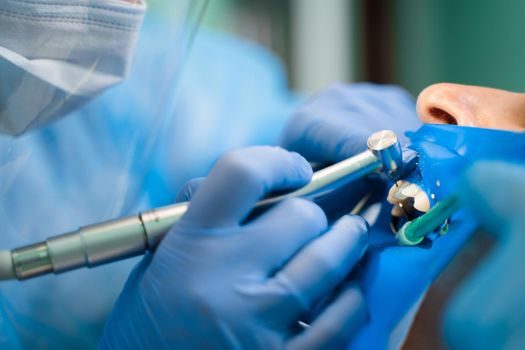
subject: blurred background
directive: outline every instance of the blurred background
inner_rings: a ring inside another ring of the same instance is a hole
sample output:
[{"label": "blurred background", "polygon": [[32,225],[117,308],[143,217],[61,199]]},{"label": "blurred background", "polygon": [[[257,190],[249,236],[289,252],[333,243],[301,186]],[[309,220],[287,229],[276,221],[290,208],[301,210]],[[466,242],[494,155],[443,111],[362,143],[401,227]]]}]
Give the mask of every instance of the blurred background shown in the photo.
[{"label": "blurred background", "polygon": [[525,92],[525,48],[520,39],[525,31],[525,2],[521,0],[500,1],[496,0],[417,0],[232,0],[211,0],[204,18],[204,26],[229,32],[257,42],[272,50],[282,61],[287,69],[290,86],[296,90],[308,93],[318,90],[333,81],[369,81],[400,84],[416,95],[426,85],[442,81],[482,85]]}]

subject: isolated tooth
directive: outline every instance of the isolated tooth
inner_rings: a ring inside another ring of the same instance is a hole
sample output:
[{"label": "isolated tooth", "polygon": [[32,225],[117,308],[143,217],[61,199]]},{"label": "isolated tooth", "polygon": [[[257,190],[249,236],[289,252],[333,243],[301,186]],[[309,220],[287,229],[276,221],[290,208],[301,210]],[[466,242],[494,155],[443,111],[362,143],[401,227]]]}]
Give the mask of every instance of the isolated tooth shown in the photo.
[{"label": "isolated tooth", "polygon": [[402,194],[406,197],[410,197],[414,198],[422,191],[419,186],[416,185],[412,183],[406,183],[406,184],[401,190]]},{"label": "isolated tooth", "polygon": [[423,212],[427,212],[430,208],[430,200],[426,193],[417,185],[404,180],[400,180],[388,190],[387,201],[393,205],[391,212],[391,219],[390,226],[393,233],[396,233],[399,228],[398,226],[403,219],[412,220]]},{"label": "isolated tooth", "polygon": [[[387,199],[388,202],[395,205],[405,198],[402,194],[401,190],[407,183],[407,182],[403,180],[399,180],[398,182],[391,187],[388,194]],[[402,198],[399,197],[404,197]]]},{"label": "isolated tooth", "polygon": [[407,213],[412,213],[416,210],[420,212],[427,212],[430,208],[430,201],[426,193],[416,184],[405,181],[398,181],[397,185],[392,186],[389,191],[387,198],[388,202],[394,205],[391,214],[394,216],[401,217],[407,215]]},{"label": "isolated tooth", "polygon": [[415,196],[414,201],[414,208],[418,210],[418,211],[425,212],[429,211],[430,207],[430,201],[428,197],[424,191],[420,190],[418,194]]}]

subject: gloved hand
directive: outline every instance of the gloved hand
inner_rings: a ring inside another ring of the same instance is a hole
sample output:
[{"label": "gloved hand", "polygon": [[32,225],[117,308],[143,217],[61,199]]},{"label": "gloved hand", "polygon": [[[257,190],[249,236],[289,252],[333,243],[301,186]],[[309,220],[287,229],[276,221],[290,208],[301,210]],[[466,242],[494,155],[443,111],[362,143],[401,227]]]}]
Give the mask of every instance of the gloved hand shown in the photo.
[{"label": "gloved hand", "polygon": [[315,204],[301,199],[288,199],[248,222],[243,221],[258,199],[273,191],[291,189],[307,184],[312,173],[310,165],[297,154],[270,147],[256,147],[233,151],[221,158],[197,191],[183,191],[193,195],[188,211],[166,236],[155,253],[145,257],[132,273],[105,327],[101,348],[218,348],[273,349],[285,347],[301,349],[342,347],[366,319],[366,310],[360,289],[349,283],[337,293],[311,324],[310,328],[298,331],[297,322],[308,313],[317,302],[333,293],[361,257],[367,245],[367,225],[360,217],[345,216],[327,231],[326,215]]},{"label": "gloved hand", "polygon": [[309,100],[294,114],[284,132],[282,144],[287,149],[298,152],[310,161],[321,162],[337,162],[356,154],[365,150],[368,137],[373,133],[380,130],[389,129],[396,132],[402,144],[406,143],[407,139],[403,133],[410,130],[416,130],[421,124],[417,116],[415,102],[412,96],[400,87],[388,85],[376,85],[368,83],[357,83],[352,85],[337,84],[319,93]]},{"label": "gloved hand", "polygon": [[525,167],[502,162],[486,161],[475,164],[466,172],[458,189],[463,203],[468,206],[489,232],[494,234],[496,239],[495,245],[473,274],[469,277],[458,291],[449,306],[445,320],[446,339],[451,347],[457,349],[522,349],[525,341],[525,319],[523,311],[525,307],[525,276],[523,252],[525,248],[525,209],[523,202],[525,195]]},{"label": "gloved hand", "polygon": [[[317,94],[303,105],[294,115],[289,122],[282,138],[283,147],[301,154],[309,161],[324,163],[338,162],[366,150],[368,137],[373,133],[380,130],[389,129],[396,132],[402,145],[406,143],[407,139],[404,132],[416,129],[421,125],[416,113],[415,101],[408,93],[399,87],[387,85],[377,85],[366,83],[357,83],[350,85],[337,84]],[[325,210],[330,220],[350,211],[366,196],[369,204],[380,201],[387,190],[385,183],[371,177],[350,184],[327,196],[317,203]],[[411,171],[416,164],[416,153],[406,149],[402,157],[406,164],[405,170]]]}]

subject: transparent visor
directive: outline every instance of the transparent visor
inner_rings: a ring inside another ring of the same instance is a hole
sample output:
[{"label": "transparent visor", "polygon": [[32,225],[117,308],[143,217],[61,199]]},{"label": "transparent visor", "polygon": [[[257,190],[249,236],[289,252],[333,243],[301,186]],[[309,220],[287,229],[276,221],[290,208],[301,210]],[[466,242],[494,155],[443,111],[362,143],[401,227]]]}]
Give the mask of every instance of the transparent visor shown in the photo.
[{"label": "transparent visor", "polygon": [[148,192],[158,173],[156,169],[159,140],[165,138],[173,124],[178,79],[186,56],[206,6],[207,0],[150,0],[146,3],[133,0],[95,0],[33,1],[3,0],[0,4],[0,128],[0,227],[2,249],[43,239],[50,235],[73,230],[80,226],[128,214],[148,206]]},{"label": "transparent visor", "polygon": [[[169,139],[176,124],[174,109],[177,102],[177,82],[207,2],[203,0],[148,0],[147,5],[120,0],[30,0],[0,0],[0,249],[9,249],[44,240],[50,236],[75,230],[83,226],[131,214],[156,205],[150,199],[163,175],[158,165],[165,162],[159,158],[159,149],[163,149],[163,140]],[[96,348],[104,322],[136,259],[129,260],[94,269],[84,269],[57,276],[52,275],[29,281],[0,283],[1,308],[7,310],[7,315],[22,343],[26,348]]]}]

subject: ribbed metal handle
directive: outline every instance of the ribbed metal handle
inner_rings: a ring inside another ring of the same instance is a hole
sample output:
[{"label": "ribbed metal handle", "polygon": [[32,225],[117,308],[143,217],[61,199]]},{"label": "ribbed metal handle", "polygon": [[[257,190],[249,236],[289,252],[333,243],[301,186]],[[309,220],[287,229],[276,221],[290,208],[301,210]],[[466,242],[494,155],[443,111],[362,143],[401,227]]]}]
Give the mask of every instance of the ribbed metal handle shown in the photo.
[{"label": "ribbed metal handle", "polygon": [[[84,266],[90,267],[142,254],[147,250],[154,250],[168,231],[183,215],[187,211],[188,203],[181,203],[143,212],[138,215],[87,226],[81,228],[77,231],[53,237],[44,242],[16,249],[11,252],[15,274],[18,279],[24,279],[52,272],[58,273]],[[299,189],[290,193],[262,200],[255,206],[259,210],[290,197],[305,197],[312,200],[329,192],[341,185],[352,182],[369,174],[378,171],[384,167],[383,160],[393,163],[400,161],[397,149],[398,145],[396,137],[395,142],[383,143],[384,134],[377,133],[371,136],[380,139],[374,143],[376,153],[384,152],[379,159],[368,150],[359,154],[321,170],[314,174],[310,183]]]}]

